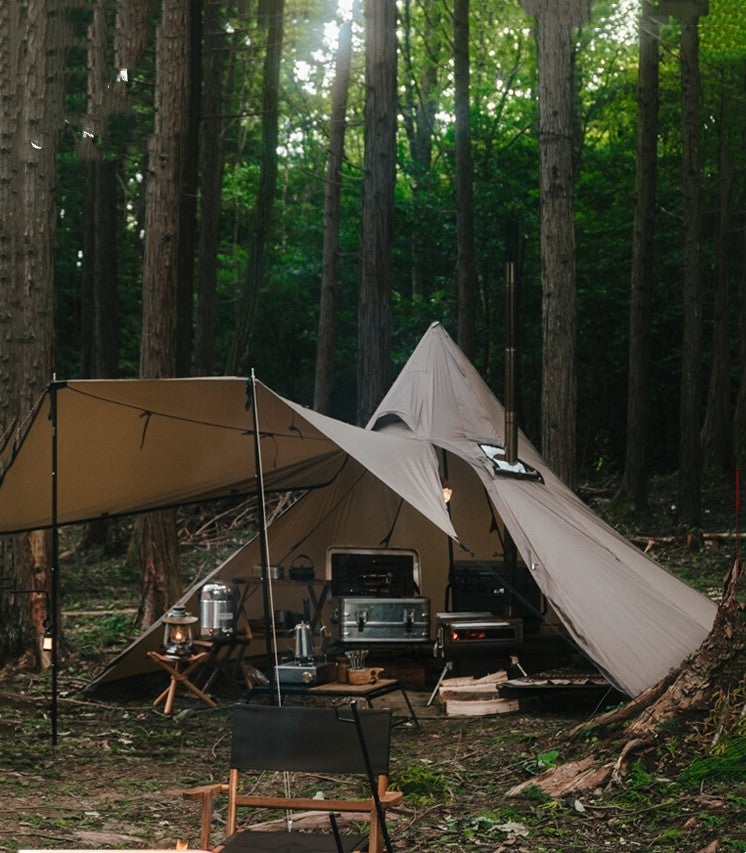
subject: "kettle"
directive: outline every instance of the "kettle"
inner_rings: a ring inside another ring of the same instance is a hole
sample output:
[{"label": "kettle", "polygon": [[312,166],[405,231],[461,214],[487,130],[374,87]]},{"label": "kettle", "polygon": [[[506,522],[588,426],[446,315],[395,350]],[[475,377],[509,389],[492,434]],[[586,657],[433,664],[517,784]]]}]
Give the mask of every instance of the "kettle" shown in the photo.
[{"label": "kettle", "polygon": [[297,624],[294,629],[295,633],[295,660],[305,662],[312,660],[314,656],[312,633],[311,625],[306,621],[302,621]]}]

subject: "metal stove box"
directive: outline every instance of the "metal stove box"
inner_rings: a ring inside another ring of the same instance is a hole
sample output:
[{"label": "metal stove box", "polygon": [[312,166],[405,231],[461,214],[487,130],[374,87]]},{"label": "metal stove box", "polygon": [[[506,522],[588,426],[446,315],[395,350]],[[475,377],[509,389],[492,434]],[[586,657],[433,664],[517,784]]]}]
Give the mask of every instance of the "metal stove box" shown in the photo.
[{"label": "metal stove box", "polygon": [[312,686],[329,682],[336,679],[336,669],[334,664],[326,662],[322,663],[305,663],[297,661],[292,661],[275,666],[276,677],[280,684],[287,685],[297,685]]},{"label": "metal stove box", "polygon": [[430,642],[430,599],[418,597],[396,598],[368,597],[350,597],[344,596],[336,599],[336,612],[339,628],[339,639],[343,643]]}]

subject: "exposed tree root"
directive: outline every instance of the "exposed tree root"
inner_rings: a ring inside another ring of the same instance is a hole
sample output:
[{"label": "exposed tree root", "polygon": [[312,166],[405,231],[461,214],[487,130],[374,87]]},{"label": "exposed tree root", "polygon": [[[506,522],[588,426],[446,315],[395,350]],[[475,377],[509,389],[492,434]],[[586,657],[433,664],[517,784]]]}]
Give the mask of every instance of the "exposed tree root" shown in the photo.
[{"label": "exposed tree root", "polygon": [[[576,794],[604,785],[618,784],[625,775],[631,756],[647,751],[653,746],[663,726],[672,721],[685,725],[694,719],[702,719],[708,711],[719,705],[715,738],[719,740],[729,714],[738,714],[741,709],[729,700],[730,691],[738,688],[745,678],[746,621],[743,616],[746,606],[737,599],[737,584],[743,573],[743,566],[737,559],[725,580],[724,594],[710,633],[698,650],[660,681],[621,707],[573,729],[569,734],[571,738],[591,728],[607,734],[583,760],[569,762],[550,769],[507,792],[509,796],[515,796],[530,787],[536,787],[555,798]],[[619,752],[616,761],[609,761],[609,753]]]}]

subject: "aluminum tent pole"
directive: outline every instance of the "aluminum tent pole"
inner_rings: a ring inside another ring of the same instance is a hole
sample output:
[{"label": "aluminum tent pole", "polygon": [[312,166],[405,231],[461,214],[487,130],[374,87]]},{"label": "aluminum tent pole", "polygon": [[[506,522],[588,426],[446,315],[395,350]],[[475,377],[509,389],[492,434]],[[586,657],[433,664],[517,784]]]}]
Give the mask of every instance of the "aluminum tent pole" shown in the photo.
[{"label": "aluminum tent pole", "polygon": [[57,723],[58,709],[58,602],[59,584],[58,571],[59,549],[58,512],[58,451],[57,430],[58,426],[57,387],[56,375],[53,375],[53,380],[49,387],[50,395],[50,418],[51,422],[52,458],[51,484],[52,488],[51,503],[51,565],[50,569],[51,591],[51,600],[50,629],[52,640],[51,729],[52,744],[56,746],[58,739]]},{"label": "aluminum tent pole", "polygon": [[257,495],[257,506],[259,517],[259,530],[261,557],[261,567],[265,636],[267,677],[269,682],[271,695],[276,696],[277,704],[281,704],[281,697],[273,660],[272,646],[274,642],[272,606],[269,583],[269,559],[264,486],[256,389],[255,373],[252,368],[250,379],[247,383],[247,405],[252,409]]}]

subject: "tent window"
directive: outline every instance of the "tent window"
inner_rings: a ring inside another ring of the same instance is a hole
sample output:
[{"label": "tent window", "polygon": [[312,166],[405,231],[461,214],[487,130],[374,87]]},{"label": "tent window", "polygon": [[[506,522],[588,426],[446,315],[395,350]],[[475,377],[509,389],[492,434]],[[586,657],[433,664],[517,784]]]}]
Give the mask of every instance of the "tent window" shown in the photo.
[{"label": "tent window", "polygon": [[508,463],[504,447],[497,445],[480,443],[479,447],[491,462],[493,467],[493,474],[497,476],[505,476],[523,479],[530,479],[544,482],[540,472],[519,459],[512,463]]}]

